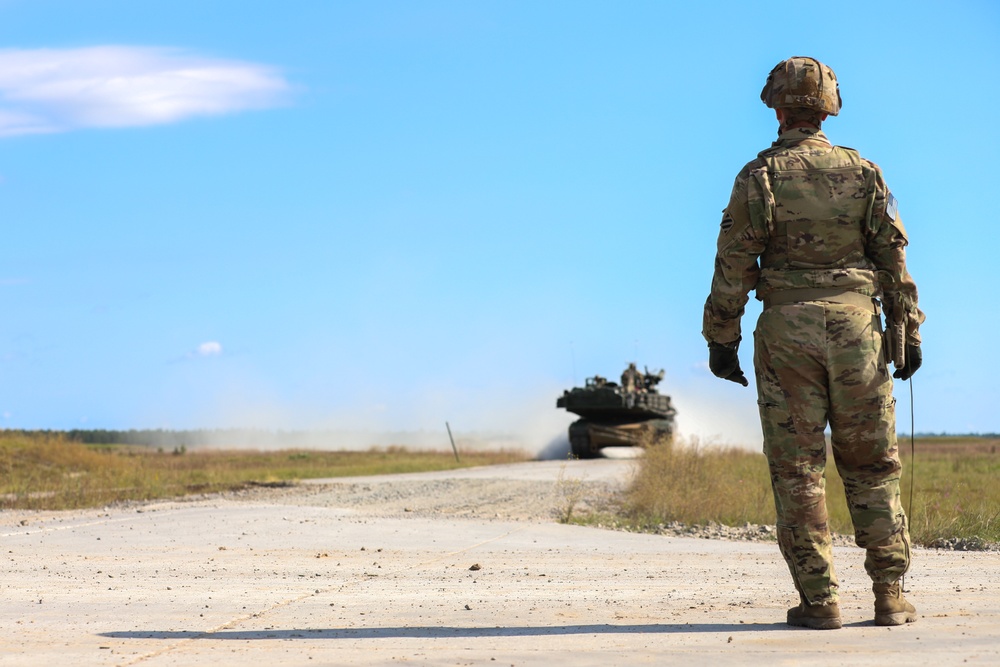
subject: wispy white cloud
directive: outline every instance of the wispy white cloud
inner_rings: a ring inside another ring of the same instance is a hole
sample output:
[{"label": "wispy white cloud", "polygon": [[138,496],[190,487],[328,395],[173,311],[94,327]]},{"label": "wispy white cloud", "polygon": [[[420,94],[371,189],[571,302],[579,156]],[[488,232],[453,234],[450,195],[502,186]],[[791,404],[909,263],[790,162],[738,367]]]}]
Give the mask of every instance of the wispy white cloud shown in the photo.
[{"label": "wispy white cloud", "polygon": [[197,360],[223,356],[223,347],[221,343],[217,341],[206,341],[189,350],[181,355],[167,360],[169,364],[193,362],[197,363]]},{"label": "wispy white cloud", "polygon": [[196,349],[196,355],[200,357],[205,357],[218,356],[222,354],[222,347],[220,343],[216,341],[208,341],[200,344]]},{"label": "wispy white cloud", "polygon": [[178,49],[124,46],[97,46],[77,49],[0,49],[0,136],[58,132],[87,127],[120,127],[171,123],[197,116],[219,115],[249,109],[270,107],[286,102],[292,87],[276,69],[260,64],[208,57]]}]

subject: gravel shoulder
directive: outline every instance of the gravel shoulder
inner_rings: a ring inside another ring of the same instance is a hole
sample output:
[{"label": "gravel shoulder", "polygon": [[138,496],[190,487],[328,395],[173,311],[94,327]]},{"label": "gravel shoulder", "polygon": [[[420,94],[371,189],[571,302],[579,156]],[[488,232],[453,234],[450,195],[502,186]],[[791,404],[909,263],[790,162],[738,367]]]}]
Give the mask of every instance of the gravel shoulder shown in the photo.
[{"label": "gravel shoulder", "polygon": [[[454,471],[353,478],[308,480],[294,487],[253,489],[238,492],[237,497],[285,504],[348,508],[368,516],[385,518],[407,516],[431,518],[465,518],[482,520],[560,522],[595,514],[602,518],[587,522],[596,528],[626,530],[614,517],[637,463],[634,459],[600,459],[585,461],[560,461],[534,462],[528,479],[524,479],[524,468],[518,465],[477,468]],[[644,532],[671,536],[775,543],[775,526],[749,524],[734,527],[716,524],[699,527],[671,521],[648,529]],[[853,546],[852,536],[835,535],[835,545]]]}]

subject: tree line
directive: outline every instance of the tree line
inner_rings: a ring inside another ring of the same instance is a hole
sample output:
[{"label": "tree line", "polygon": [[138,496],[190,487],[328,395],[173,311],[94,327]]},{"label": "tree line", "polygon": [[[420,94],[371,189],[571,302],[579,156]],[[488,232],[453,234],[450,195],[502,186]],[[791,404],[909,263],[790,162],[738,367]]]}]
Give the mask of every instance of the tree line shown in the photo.
[{"label": "tree line", "polygon": [[315,444],[318,438],[326,434],[333,438],[333,432],[301,431],[272,431],[256,429],[231,429],[197,429],[181,430],[159,429],[131,429],[125,430],[103,429],[42,430],[4,429],[0,432],[8,434],[20,434],[28,436],[60,436],[70,441],[86,444],[132,445],[166,448],[185,448],[209,445],[225,445],[249,447],[273,445],[277,441],[290,448],[300,445]]}]

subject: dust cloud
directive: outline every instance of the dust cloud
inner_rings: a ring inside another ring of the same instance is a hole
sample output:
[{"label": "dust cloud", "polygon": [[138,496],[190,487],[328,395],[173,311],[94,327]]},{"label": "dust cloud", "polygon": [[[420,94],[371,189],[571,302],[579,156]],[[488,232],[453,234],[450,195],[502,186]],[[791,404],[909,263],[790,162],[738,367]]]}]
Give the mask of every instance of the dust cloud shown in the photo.
[{"label": "dust cloud", "polygon": [[755,395],[734,395],[726,386],[708,390],[695,386],[678,390],[672,397],[678,413],[676,419],[677,431],[681,437],[704,444],[735,447],[759,451],[762,447],[762,437]]},{"label": "dust cloud", "polygon": [[[567,428],[576,417],[554,407],[563,387],[546,386],[527,391],[522,387],[470,391],[449,387],[426,389],[409,399],[394,397],[391,403],[373,392],[355,404],[324,410],[315,406],[292,405],[264,392],[224,392],[213,405],[206,405],[197,421],[202,424],[226,425],[222,428],[204,428],[191,431],[187,449],[239,449],[278,450],[282,449],[345,450],[349,451],[398,447],[414,450],[451,451],[452,447],[446,424],[450,427],[458,451],[511,450],[522,451],[533,457],[566,458],[569,453]],[[180,425],[170,424],[170,430],[185,430]]]},{"label": "dust cloud", "polygon": [[[214,406],[207,406],[198,423],[226,426],[199,430],[188,448],[280,450],[284,449],[347,450],[400,447],[415,450],[452,451],[445,423],[449,423],[458,451],[517,450],[544,461],[569,458],[568,426],[578,417],[554,405],[566,387],[553,381],[526,390],[522,387],[491,387],[474,391],[453,387],[424,388],[419,393],[404,397],[370,393],[355,404],[332,409],[288,404],[269,392],[225,392]],[[695,381],[663,387],[677,409],[677,431],[680,436],[705,444],[760,449],[761,436],[754,397],[733,388]],[[184,428],[173,424],[167,427],[175,430]]]}]

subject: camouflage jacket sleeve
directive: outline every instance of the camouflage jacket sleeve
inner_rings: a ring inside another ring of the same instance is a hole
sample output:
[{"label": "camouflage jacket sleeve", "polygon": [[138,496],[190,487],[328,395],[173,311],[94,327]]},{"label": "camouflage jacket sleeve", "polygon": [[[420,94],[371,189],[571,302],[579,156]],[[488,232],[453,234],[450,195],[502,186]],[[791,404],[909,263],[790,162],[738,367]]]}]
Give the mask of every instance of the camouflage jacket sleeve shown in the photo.
[{"label": "camouflage jacket sleeve", "polygon": [[887,321],[905,323],[908,343],[920,345],[919,327],[926,317],[918,307],[917,287],[906,266],[905,248],[908,243],[908,237],[897,208],[897,202],[889,190],[877,165],[869,162],[874,171],[875,193],[866,242],[866,254],[877,269]]},{"label": "camouflage jacket sleeve", "polygon": [[751,163],[740,172],[735,181],[728,206],[724,211],[719,232],[711,291],[704,308],[702,333],[707,341],[725,344],[735,344],[741,338],[741,320],[750,291],[756,287],[760,271],[757,259],[766,247],[767,231],[753,228],[748,201],[755,195],[750,191],[757,187],[757,181],[750,176]]}]

